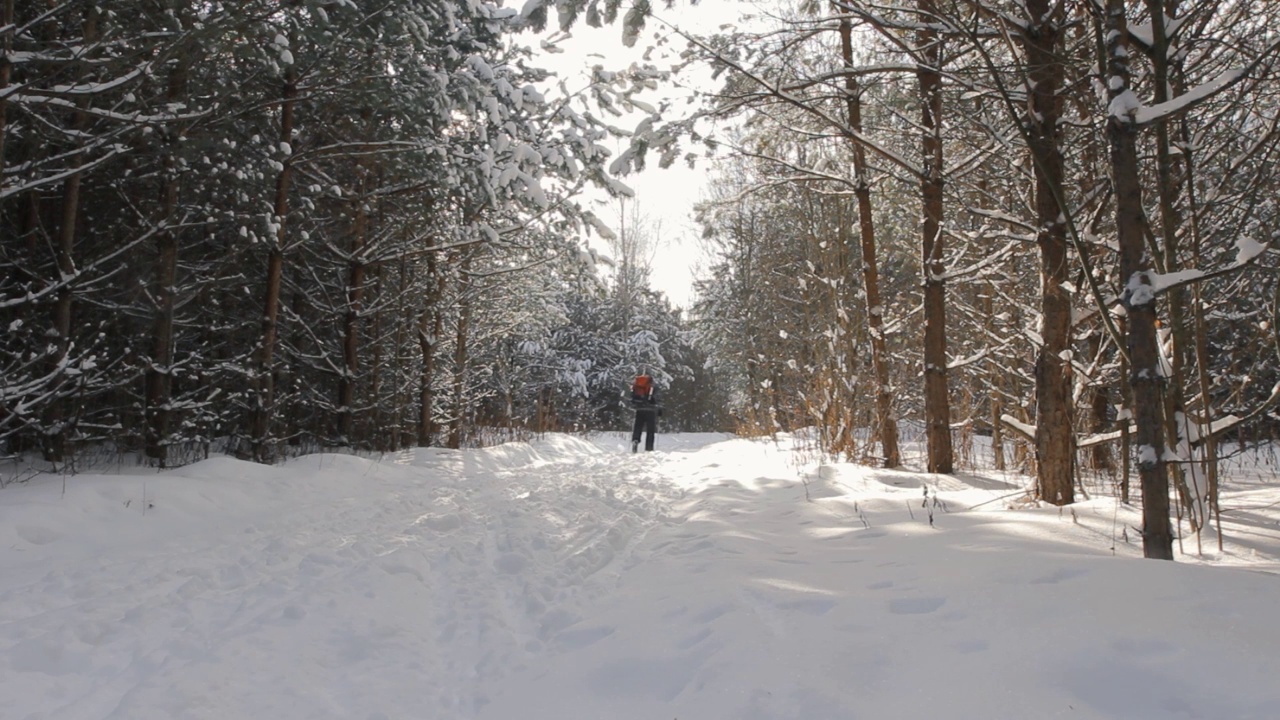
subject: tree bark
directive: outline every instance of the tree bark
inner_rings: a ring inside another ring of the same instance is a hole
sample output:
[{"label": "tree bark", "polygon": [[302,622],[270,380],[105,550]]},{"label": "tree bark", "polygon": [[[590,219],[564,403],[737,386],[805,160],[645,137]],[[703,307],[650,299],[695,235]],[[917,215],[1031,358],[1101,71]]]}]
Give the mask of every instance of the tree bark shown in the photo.
[{"label": "tree bark", "polygon": [[[64,368],[70,352],[74,293],[73,280],[77,273],[75,254],[83,173],[80,169],[84,164],[83,145],[69,153],[69,164],[72,171],[62,185],[59,224],[55,253],[60,283],[52,308],[51,343],[53,352],[48,359],[51,398],[44,413],[44,454],[46,459],[53,462],[62,462],[65,456],[69,433],[66,402],[60,395],[59,387],[68,380]],[[98,39],[99,7],[92,3],[87,6],[82,26],[83,42],[87,48]],[[72,115],[73,134],[79,138],[89,129],[89,116],[86,110],[90,101],[86,98],[77,101],[77,108]],[[82,65],[82,80],[87,76],[87,66]]]},{"label": "tree bark", "polygon": [[[999,367],[992,373],[989,403],[990,411],[992,460],[994,469],[1003,471],[1007,468],[1005,444],[1004,424],[1002,420],[1004,413],[1004,390],[1005,374]],[[996,289],[994,282],[987,281],[985,291],[981,296],[981,311],[987,325],[987,331],[994,336],[996,330],[994,304]]]},{"label": "tree bark", "polygon": [[944,205],[943,152],[942,138],[941,39],[930,22],[936,15],[936,0],[918,0],[921,27],[915,33],[920,56],[916,70],[921,102],[923,177],[921,181],[922,199],[922,245],[921,262],[924,279],[924,333],[923,346],[927,451],[927,468],[929,472],[947,474],[953,471],[953,452],[950,423],[946,326],[946,297],[944,255],[944,239],[941,231]]},{"label": "tree bark", "polygon": [[[898,440],[898,429],[893,413],[889,371],[883,323],[883,307],[880,295],[878,265],[868,165],[865,148],[858,142],[852,141],[851,146],[857,183],[855,194],[857,199],[862,263],[861,267],[871,348],[876,418],[876,434],[880,440],[883,466],[889,468],[900,467],[901,461]],[[862,130],[861,109],[861,89],[854,75],[849,74],[845,81],[847,121],[853,131],[860,134]],[[851,20],[842,17],[839,28],[843,64],[848,70],[853,63]]]},{"label": "tree bark", "polygon": [[[405,430],[411,405],[406,394],[402,392],[402,378],[407,377],[404,368],[405,350],[407,346],[406,336],[410,325],[405,311],[407,294],[409,286],[409,264],[407,258],[401,257],[399,261],[398,280],[395,296],[396,300],[394,313],[391,320],[395,326],[394,340],[390,349],[391,357],[391,393],[395,406],[393,422],[395,429],[395,441],[390,449],[394,450],[413,444]],[[376,394],[374,402],[380,402]]]},{"label": "tree bark", "polygon": [[366,265],[362,257],[367,237],[368,218],[365,203],[364,190],[357,193],[356,207],[351,242],[346,293],[347,304],[343,320],[343,341],[342,346],[344,362],[343,373],[338,382],[338,430],[341,442],[351,444],[354,428],[356,379],[359,369],[359,328],[365,281]]},{"label": "tree bark", "polygon": [[423,447],[431,446],[435,432],[433,380],[436,372],[436,348],[443,331],[443,299],[446,280],[439,266],[440,260],[437,253],[432,252],[427,255],[428,271],[428,281],[435,286],[427,294],[426,305],[420,318],[418,333],[422,358],[419,397],[418,446]]},{"label": "tree bark", "polygon": [[398,398],[392,398],[391,425],[389,431],[386,425],[386,415],[381,396],[384,359],[382,334],[383,330],[382,298],[385,292],[384,285],[386,279],[383,265],[375,264],[369,268],[371,276],[370,291],[372,299],[367,305],[375,309],[371,322],[369,352],[370,357],[368,399],[370,407],[367,428],[362,435],[361,441],[381,451],[395,450],[398,439]]},{"label": "tree bark", "polygon": [[1075,450],[1073,412],[1071,350],[1071,298],[1066,288],[1069,278],[1066,219],[1062,199],[1064,171],[1059,120],[1061,113],[1060,93],[1064,75],[1059,45],[1062,25],[1062,3],[1049,0],[1028,0],[1026,6],[1029,24],[1023,36],[1031,96],[1027,128],[1034,169],[1037,240],[1040,256],[1041,304],[1041,341],[1035,366],[1036,394],[1036,449],[1039,498],[1059,506],[1074,502],[1073,474]]},{"label": "tree bark", "polygon": [[454,360],[453,399],[453,416],[451,420],[448,447],[452,449],[460,449],[466,430],[466,410],[469,351],[468,346],[472,308],[472,300],[470,296],[470,283],[467,278],[470,265],[470,255],[462,261],[460,270],[461,278],[458,289],[459,307],[456,332]]},{"label": "tree bark", "polygon": [[[1173,344],[1169,355],[1170,374],[1165,389],[1165,423],[1169,442],[1177,453],[1187,455],[1181,459],[1188,462],[1170,464],[1170,473],[1175,482],[1194,531],[1198,533],[1207,520],[1206,488],[1200,486],[1199,477],[1191,463],[1193,450],[1189,441],[1189,418],[1186,405],[1185,381],[1194,346],[1187,323],[1188,290],[1174,287],[1166,294],[1170,336]],[[1164,246],[1153,248],[1163,260],[1162,272],[1173,273],[1182,268],[1178,231],[1183,222],[1178,205],[1183,183],[1173,160],[1168,120],[1155,122],[1158,192],[1160,212],[1160,240]],[[1171,77],[1169,58],[1170,42],[1163,22],[1153,22],[1151,55],[1153,74],[1153,103],[1166,103],[1170,98],[1169,91],[1175,79]],[[1168,8],[1163,0],[1144,0],[1151,18],[1174,17],[1178,9],[1176,0]],[[1187,467],[1193,469],[1188,479]]]},{"label": "tree bark", "polygon": [[[171,227],[162,227],[158,233],[152,293],[154,308],[151,343],[151,357],[147,367],[145,381],[147,423],[146,452],[148,456],[159,461],[161,468],[166,467],[168,459],[167,444],[171,422],[172,378],[174,355],[175,300],[177,276],[178,232]],[[165,152],[161,204],[156,223],[163,226],[171,225],[177,209],[180,191],[180,172],[177,161],[177,155],[184,130],[174,126]],[[181,50],[176,56],[166,85],[165,102],[171,105],[182,101],[187,95],[188,57]]]},{"label": "tree bark", "polygon": [[1130,363],[1129,376],[1136,428],[1137,464],[1143,496],[1143,545],[1145,558],[1173,559],[1168,490],[1163,443],[1161,384],[1157,344],[1155,295],[1152,288],[1150,259],[1145,246],[1146,220],[1143,210],[1137,147],[1138,126],[1124,108],[1124,99],[1130,92],[1129,37],[1123,0],[1108,0],[1105,26],[1110,106],[1107,127],[1115,195],[1117,237],[1120,253],[1120,281],[1125,284],[1121,297],[1128,321],[1126,344]]},{"label": "tree bark", "polygon": [[[4,91],[9,85],[12,75],[12,66],[9,60],[13,45],[13,32],[5,32],[0,37],[0,181],[4,176],[8,102]],[[0,0],[0,27],[12,27],[15,23],[14,0]]]},{"label": "tree bark", "polygon": [[[271,424],[275,411],[274,356],[278,334],[278,321],[282,282],[287,217],[289,210],[288,202],[293,171],[293,156],[284,158],[282,170],[278,173],[273,209],[276,233],[272,247],[269,251],[257,375],[257,403],[253,413],[252,442],[254,459],[265,464],[275,460],[271,436]],[[294,128],[295,105],[298,92],[296,71],[292,65],[288,68],[282,90],[280,136],[278,141],[292,145]]]},{"label": "tree bark", "polygon": [[[1111,406],[1111,389],[1108,384],[1093,382],[1088,389],[1090,411],[1088,417],[1090,434],[1100,434],[1106,432],[1113,424],[1109,418]],[[1113,472],[1115,468],[1109,444],[1100,442],[1093,445],[1089,450],[1089,468],[1103,472]],[[1106,340],[1105,332],[1101,328],[1095,327],[1090,331],[1086,342],[1089,354],[1095,359],[1094,369],[1100,364],[1097,360],[1102,353]]]},{"label": "tree bark", "polygon": [[[1211,387],[1209,372],[1209,347],[1204,306],[1201,296],[1201,284],[1195,284],[1192,299],[1197,377],[1203,428],[1203,452],[1207,490],[1210,507],[1216,521],[1219,552],[1223,549],[1219,495],[1218,460],[1217,436],[1211,430],[1213,409],[1210,405]],[[1183,156],[1187,177],[1187,194],[1190,207],[1190,217],[1193,242],[1193,262],[1195,267],[1201,267],[1203,262],[1201,237],[1194,179],[1195,169],[1194,151],[1191,147],[1189,130],[1184,118],[1181,124],[1183,140]],[[1280,301],[1272,306],[1280,309]],[[1280,296],[1280,284],[1275,291]]]}]

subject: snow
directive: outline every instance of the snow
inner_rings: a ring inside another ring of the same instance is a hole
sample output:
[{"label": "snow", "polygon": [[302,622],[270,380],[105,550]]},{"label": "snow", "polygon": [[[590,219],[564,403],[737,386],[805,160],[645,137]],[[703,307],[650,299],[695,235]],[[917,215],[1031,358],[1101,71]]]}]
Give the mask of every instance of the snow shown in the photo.
[{"label": "snow", "polygon": [[886,717],[1261,718],[1280,715],[1280,634],[1272,609],[1280,583],[1280,493],[1271,477],[1228,480],[1225,507],[1227,552],[1173,563],[1139,560],[1138,510],[1099,496],[1065,510],[1016,503],[1027,479],[1001,475],[944,476],[814,463],[802,443],[695,435],[659,436],[659,452],[631,455],[618,434],[587,439],[554,436],[482,450],[417,450],[374,459],[315,454],[272,468],[220,457],[162,473],[126,469],[66,478],[42,476],[0,490],[0,688],[5,718],[395,718],[689,720]]},{"label": "snow", "polygon": [[[1123,120],[1134,120],[1142,109],[1141,103],[1131,89],[1125,88],[1111,100],[1108,109],[1108,114],[1112,117]],[[1121,79],[1112,77],[1113,85],[1114,81]],[[1123,86],[1123,79],[1119,84]],[[1119,89],[1117,86],[1112,89]]]},{"label": "snow", "polygon": [[1247,72],[1244,68],[1229,70],[1209,81],[1192,89],[1184,94],[1166,102],[1146,107],[1137,106],[1133,110],[1133,120],[1139,124],[1148,124],[1165,119],[1178,113],[1201,101],[1213,96],[1236,82]]},{"label": "snow", "polygon": [[1155,447],[1148,445],[1140,445],[1137,449],[1137,461],[1139,465],[1145,465],[1149,466],[1157,463],[1157,453]]},{"label": "snow", "polygon": [[1250,237],[1243,236],[1236,239],[1236,243],[1237,255],[1235,261],[1235,266],[1243,266],[1252,262],[1270,247],[1268,243],[1260,242],[1255,239]]},{"label": "snow", "polygon": [[1152,282],[1152,273],[1148,271],[1139,271],[1133,273],[1126,284],[1125,293],[1127,297],[1128,306],[1135,307],[1154,302],[1156,290]]},{"label": "snow", "polygon": [[1159,294],[1166,291],[1170,288],[1194,282],[1204,277],[1204,272],[1196,269],[1188,269],[1169,273],[1158,273],[1154,272],[1148,273],[1148,277],[1151,281],[1152,292]]},{"label": "snow", "polygon": [[[1206,272],[1196,269],[1186,269],[1169,273],[1149,272],[1145,274],[1151,282],[1151,292],[1158,294],[1173,288],[1201,280],[1209,276]],[[1266,243],[1260,242],[1252,238],[1243,236],[1236,239],[1236,256],[1233,263],[1214,274],[1220,274],[1244,267],[1258,259],[1270,246]],[[1135,287],[1131,281],[1130,286]]]}]

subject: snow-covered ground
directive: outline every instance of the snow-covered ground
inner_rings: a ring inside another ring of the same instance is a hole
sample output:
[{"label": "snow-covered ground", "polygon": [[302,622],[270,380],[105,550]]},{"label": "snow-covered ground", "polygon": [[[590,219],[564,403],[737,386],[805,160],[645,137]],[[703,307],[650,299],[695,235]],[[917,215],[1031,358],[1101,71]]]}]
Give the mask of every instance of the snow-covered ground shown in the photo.
[{"label": "snow-covered ground", "polygon": [[1280,678],[1280,491],[1242,471],[1226,495],[1226,553],[1207,537],[1202,558],[1189,540],[1178,563],[1139,560],[1138,513],[1105,497],[1066,509],[1009,507],[1017,487],[989,474],[942,478],[844,465],[808,466],[789,443],[690,435],[659,437],[660,453],[630,455],[617,435],[590,442],[565,436],[469,451],[421,450],[375,460],[323,454],[268,468],[221,457],[165,473],[129,470],[67,478],[41,477],[0,490],[0,719],[244,719],[722,720],[896,718],[1279,718]]}]

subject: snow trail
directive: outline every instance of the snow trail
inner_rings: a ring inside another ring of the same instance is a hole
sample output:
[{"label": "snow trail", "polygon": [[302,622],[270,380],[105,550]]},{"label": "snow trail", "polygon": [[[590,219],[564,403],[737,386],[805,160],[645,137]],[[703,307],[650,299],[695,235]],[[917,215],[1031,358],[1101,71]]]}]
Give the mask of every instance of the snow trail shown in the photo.
[{"label": "snow trail", "polygon": [[[218,512],[220,486],[187,486],[174,474],[151,478],[151,508],[146,518],[122,503],[113,515],[104,496],[123,497],[138,478],[75,478],[61,515],[104,515],[78,539],[71,522],[19,525],[15,533],[25,552],[8,555],[0,593],[0,696],[20,698],[13,718],[352,717],[355,709],[369,708],[368,716],[470,717],[486,702],[476,678],[500,678],[518,670],[579,617],[578,609],[598,594],[647,528],[663,518],[666,485],[635,470],[636,460],[602,455],[599,449],[565,438],[544,448],[546,457],[525,445],[478,452],[417,451],[379,463],[339,456],[304,458],[275,473],[228,460],[211,461],[213,476],[230,475],[228,465],[267,485],[218,521],[197,517],[201,511]],[[55,488],[28,487],[3,497],[46,495]],[[111,536],[125,522],[123,543]]]},{"label": "snow trail", "polygon": [[[3,720],[208,718],[511,719],[826,719],[902,717],[1262,718],[1277,717],[1280,632],[1271,620],[1277,575],[1133,560],[1137,545],[1118,542],[1118,558],[1109,555],[1115,508],[1101,501],[1078,504],[1071,516],[1052,509],[1011,511],[997,501],[1011,490],[1002,480],[803,464],[790,445],[710,436],[662,436],[656,453],[629,454],[623,437],[555,437],[483,450],[416,450],[376,461],[336,455],[311,456],[272,469],[223,458],[160,474],[129,473],[71,478],[65,499],[57,482],[35,482],[0,492],[0,692]],[[1275,568],[1276,533],[1258,530],[1240,560]],[[1264,506],[1275,491],[1253,488]]]}]

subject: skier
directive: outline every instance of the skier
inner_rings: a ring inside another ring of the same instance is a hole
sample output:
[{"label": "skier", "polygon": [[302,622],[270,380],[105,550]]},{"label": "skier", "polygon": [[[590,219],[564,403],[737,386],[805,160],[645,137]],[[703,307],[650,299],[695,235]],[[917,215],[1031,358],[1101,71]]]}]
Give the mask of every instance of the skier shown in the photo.
[{"label": "skier", "polygon": [[657,419],[662,413],[662,409],[658,406],[656,390],[652,378],[646,374],[640,374],[635,379],[631,388],[631,395],[630,402],[636,412],[631,445],[631,450],[634,454],[638,449],[642,432],[646,432],[645,451],[652,451],[654,447],[654,442],[656,431]]}]

